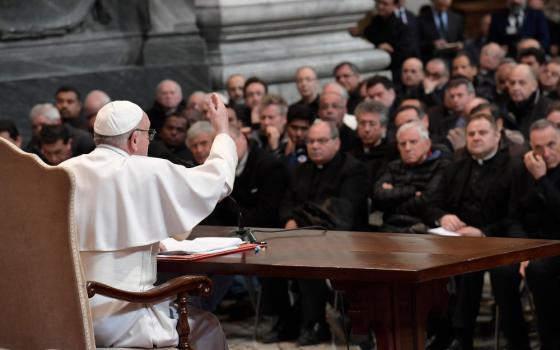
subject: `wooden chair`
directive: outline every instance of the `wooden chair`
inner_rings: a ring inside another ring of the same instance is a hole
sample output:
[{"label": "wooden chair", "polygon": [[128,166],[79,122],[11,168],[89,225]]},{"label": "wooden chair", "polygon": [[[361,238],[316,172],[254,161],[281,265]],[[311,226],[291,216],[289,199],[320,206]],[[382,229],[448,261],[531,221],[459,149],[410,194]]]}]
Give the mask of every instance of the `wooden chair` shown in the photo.
[{"label": "wooden chair", "polygon": [[199,276],[182,276],[145,292],[138,293],[119,290],[93,281],[85,281],[80,261],[75,224],[73,220],[73,177],[61,168],[47,166],[35,155],[24,153],[8,142],[0,138],[0,314],[0,348],[17,349],[95,349],[95,344],[88,298],[98,294],[137,303],[154,303],[174,295],[178,296],[179,321],[177,327],[179,334],[178,349],[191,349],[188,340],[189,327],[187,320],[187,294],[209,295],[212,284],[208,278]]}]

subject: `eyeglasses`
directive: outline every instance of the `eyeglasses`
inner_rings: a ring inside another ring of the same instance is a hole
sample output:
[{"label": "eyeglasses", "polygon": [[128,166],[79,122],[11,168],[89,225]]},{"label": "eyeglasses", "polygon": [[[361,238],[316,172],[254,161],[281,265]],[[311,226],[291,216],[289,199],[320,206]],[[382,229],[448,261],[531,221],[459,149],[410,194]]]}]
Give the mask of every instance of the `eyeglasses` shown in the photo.
[{"label": "eyeglasses", "polygon": [[148,133],[148,137],[149,141],[153,141],[157,132],[156,131],[155,129],[134,129],[134,131],[146,132]]}]

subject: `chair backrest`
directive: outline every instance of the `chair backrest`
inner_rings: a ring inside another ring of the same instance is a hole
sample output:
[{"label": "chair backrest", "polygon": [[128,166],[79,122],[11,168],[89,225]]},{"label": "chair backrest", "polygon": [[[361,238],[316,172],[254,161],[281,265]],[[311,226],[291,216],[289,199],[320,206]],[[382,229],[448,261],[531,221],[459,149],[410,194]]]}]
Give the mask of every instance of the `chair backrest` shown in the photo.
[{"label": "chair backrest", "polygon": [[70,174],[61,168],[47,166],[38,157],[23,152],[0,137],[0,348],[19,349],[57,348],[62,349],[95,349],[91,317],[79,255],[73,218],[73,180]]}]

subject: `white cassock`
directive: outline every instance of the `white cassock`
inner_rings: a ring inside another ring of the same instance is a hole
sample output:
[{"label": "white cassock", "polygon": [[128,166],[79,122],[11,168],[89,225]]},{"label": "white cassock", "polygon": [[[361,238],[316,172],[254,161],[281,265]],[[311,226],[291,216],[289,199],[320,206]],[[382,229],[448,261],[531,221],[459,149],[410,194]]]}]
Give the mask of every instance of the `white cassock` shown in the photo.
[{"label": "white cassock", "polygon": [[[181,239],[186,238],[193,227],[211,213],[218,201],[228,195],[232,191],[237,161],[236,147],[230,136],[220,133],[215,139],[208,159],[203,165],[190,169],[173,164],[166,160],[141,156],[131,156],[122,150],[108,145],[100,145],[89,154],[68,160],[60,165],[74,174],[76,184],[75,197],[75,215],[82,262],[87,280],[93,280],[130,291],[142,291],[152,288],[156,278],[156,257],[159,241],[171,236]],[[133,347],[176,346],[178,342],[175,311],[170,305],[172,300],[154,305],[135,304],[95,295],[90,301],[94,322],[94,331],[97,346]],[[212,314],[189,307],[190,340],[196,349],[227,349],[227,344],[219,323]]]}]

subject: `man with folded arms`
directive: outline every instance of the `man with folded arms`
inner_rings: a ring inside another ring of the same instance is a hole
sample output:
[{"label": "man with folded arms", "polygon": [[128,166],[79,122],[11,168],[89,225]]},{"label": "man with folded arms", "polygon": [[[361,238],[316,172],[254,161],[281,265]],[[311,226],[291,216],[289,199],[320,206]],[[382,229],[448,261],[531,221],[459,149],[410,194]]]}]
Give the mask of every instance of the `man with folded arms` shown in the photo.
[{"label": "man with folded arms", "polygon": [[[198,167],[189,169],[162,159],[146,157],[149,142],[153,137],[148,116],[139,106],[127,101],[115,101],[104,106],[98,113],[94,127],[94,137],[98,146],[92,153],[61,163],[75,176],[75,215],[81,257],[87,280],[95,280],[124,290],[141,291],[151,288],[155,280],[156,260],[160,241],[171,236],[183,240],[193,228],[212,211],[218,201],[228,195],[233,187],[237,157],[235,145],[228,133],[229,126],[225,107],[216,94],[212,94],[208,116],[218,133],[207,161]],[[156,304],[139,304],[120,301],[96,295],[90,302],[94,323],[94,331],[97,346],[127,347],[155,347],[176,346],[178,342],[176,327],[176,311],[169,301]],[[227,349],[225,338],[217,320],[210,314],[191,307],[189,311],[190,339],[196,349]]]}]

